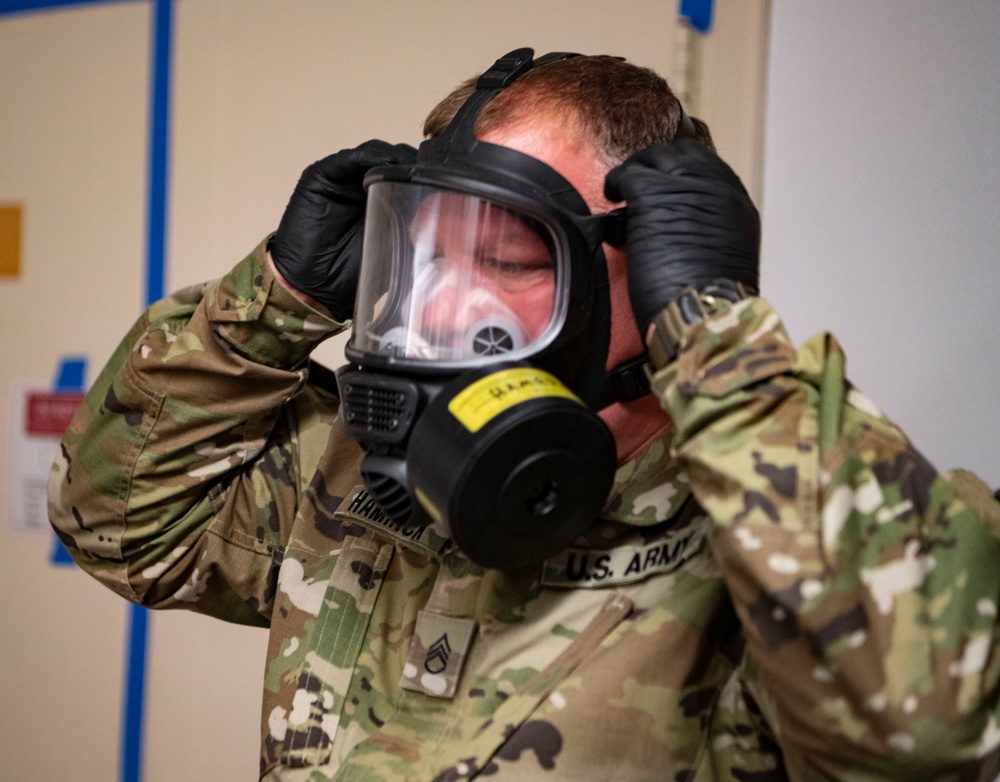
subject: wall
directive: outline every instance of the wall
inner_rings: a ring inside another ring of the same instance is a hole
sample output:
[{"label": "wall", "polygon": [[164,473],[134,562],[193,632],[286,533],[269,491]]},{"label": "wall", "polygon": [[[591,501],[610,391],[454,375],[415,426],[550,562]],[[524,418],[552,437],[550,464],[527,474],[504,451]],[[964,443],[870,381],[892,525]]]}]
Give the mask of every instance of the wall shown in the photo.
[{"label": "wall", "polygon": [[[602,0],[515,0],[493,5],[446,0],[401,3],[388,0],[175,0],[166,289],[222,275],[274,227],[302,167],[331,151],[374,136],[416,143],[425,111],[458,82],[513,47],[617,53],[669,75],[675,63],[676,3],[653,0],[613,4]],[[62,354],[87,355],[92,378],[142,307],[144,285],[151,2],[90,2],[51,11],[0,15],[0,201],[24,204],[24,239],[21,276],[0,279],[0,392],[5,410],[13,380],[49,383]],[[0,603],[0,703],[0,731],[8,748],[0,776],[11,780],[46,779],[103,782],[118,777],[126,605],[76,569],[50,566],[51,537],[14,534],[6,505],[0,502],[0,562],[8,592]],[[265,633],[182,613],[161,613],[151,618],[144,754],[145,780],[233,781],[255,778]],[[711,118],[724,148],[742,137],[739,122],[718,105]],[[6,448],[0,450],[0,477],[9,467]],[[323,356],[336,364],[339,349],[333,345]],[[19,4],[0,2],[0,13]],[[2,418],[0,436],[10,437]]]},{"label": "wall", "polygon": [[836,332],[847,350],[849,376],[903,427],[937,466],[974,468],[994,487],[1000,486],[1000,417],[995,409],[1000,377],[1000,309],[996,302],[1000,240],[1000,5],[994,0],[881,0],[877,3],[860,0],[774,0],[772,14],[763,188],[764,289],[782,314],[796,343],[825,328]]}]

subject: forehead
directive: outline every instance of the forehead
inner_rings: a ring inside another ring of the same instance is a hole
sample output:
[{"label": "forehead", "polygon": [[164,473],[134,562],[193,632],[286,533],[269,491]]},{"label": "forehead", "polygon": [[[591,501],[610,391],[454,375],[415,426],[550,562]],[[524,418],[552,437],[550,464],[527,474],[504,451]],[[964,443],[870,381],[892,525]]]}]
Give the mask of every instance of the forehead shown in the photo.
[{"label": "forehead", "polygon": [[419,204],[410,225],[410,231],[413,236],[434,236],[445,239],[466,240],[473,234],[477,242],[527,244],[544,248],[544,242],[540,233],[545,230],[540,224],[529,226],[527,216],[520,216],[500,206],[467,194],[450,192],[438,192],[426,196]]},{"label": "forehead", "polygon": [[581,195],[593,214],[610,210],[614,205],[604,197],[604,181],[608,168],[601,159],[592,143],[573,122],[540,120],[537,119],[491,129],[480,136],[482,141],[510,148],[544,162],[568,180]]}]

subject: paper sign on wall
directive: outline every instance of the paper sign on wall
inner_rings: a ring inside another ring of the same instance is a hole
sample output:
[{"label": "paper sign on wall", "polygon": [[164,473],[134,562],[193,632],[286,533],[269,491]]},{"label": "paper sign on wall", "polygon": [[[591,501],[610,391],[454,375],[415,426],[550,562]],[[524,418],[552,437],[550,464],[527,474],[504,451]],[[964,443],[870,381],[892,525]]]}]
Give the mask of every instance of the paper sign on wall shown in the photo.
[{"label": "paper sign on wall", "polygon": [[11,385],[9,396],[8,427],[7,515],[11,525],[16,531],[49,535],[51,531],[47,518],[46,488],[49,475],[62,436],[83,399],[83,392],[58,392],[37,384],[16,382]]}]

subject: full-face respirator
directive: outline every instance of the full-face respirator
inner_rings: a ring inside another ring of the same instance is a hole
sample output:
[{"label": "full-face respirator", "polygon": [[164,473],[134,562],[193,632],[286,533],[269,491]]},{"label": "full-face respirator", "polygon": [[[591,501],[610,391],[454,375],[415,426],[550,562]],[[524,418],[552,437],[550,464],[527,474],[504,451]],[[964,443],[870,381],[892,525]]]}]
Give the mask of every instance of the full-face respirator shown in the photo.
[{"label": "full-face respirator", "polygon": [[506,569],[540,562],[567,546],[595,520],[610,489],[616,465],[614,438],[595,411],[616,399],[636,398],[646,392],[638,363],[610,376],[605,370],[609,347],[610,309],[606,263],[601,245],[617,227],[616,214],[592,215],[580,194],[549,165],[522,153],[475,139],[472,127],[482,106],[527,70],[549,60],[573,55],[557,54],[534,60],[530,49],[520,49],[500,59],[481,78],[444,133],[421,144],[415,164],[383,166],[368,172],[364,248],[352,335],[345,350],[350,363],[338,372],[343,425],[367,452],[360,469],[369,492],[387,516],[402,526],[442,523],[457,546],[476,564]]}]

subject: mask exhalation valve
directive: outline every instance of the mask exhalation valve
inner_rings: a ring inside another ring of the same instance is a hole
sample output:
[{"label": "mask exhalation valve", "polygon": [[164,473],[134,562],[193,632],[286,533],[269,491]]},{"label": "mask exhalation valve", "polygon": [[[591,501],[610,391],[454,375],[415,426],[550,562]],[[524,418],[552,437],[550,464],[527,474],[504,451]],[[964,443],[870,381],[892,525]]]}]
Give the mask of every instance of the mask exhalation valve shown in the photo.
[{"label": "mask exhalation valve", "polygon": [[469,333],[469,346],[470,352],[480,356],[487,356],[502,355],[521,348],[525,341],[516,326],[505,319],[493,318],[477,323]]}]

